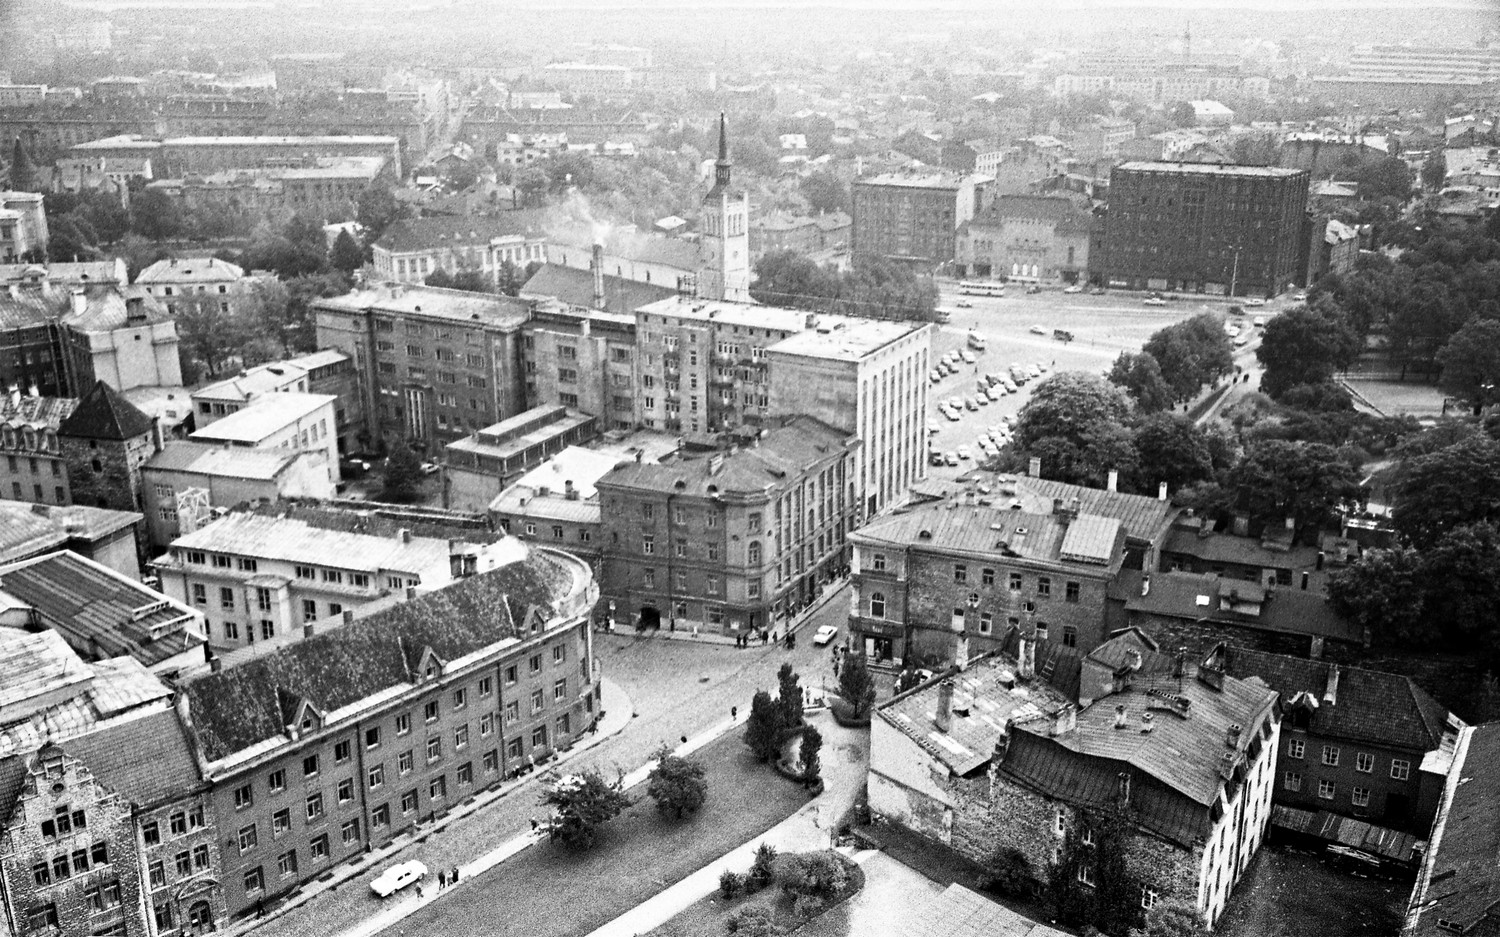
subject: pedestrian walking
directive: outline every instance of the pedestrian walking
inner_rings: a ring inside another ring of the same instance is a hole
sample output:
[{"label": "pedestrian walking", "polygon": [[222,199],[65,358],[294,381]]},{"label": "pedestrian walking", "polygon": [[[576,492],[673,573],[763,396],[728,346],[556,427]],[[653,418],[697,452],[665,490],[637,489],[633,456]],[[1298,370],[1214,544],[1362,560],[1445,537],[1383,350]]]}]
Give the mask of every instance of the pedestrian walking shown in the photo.
[{"label": "pedestrian walking", "polygon": [[459,868],[456,866],[450,870],[450,885],[457,885],[459,878]]},{"label": "pedestrian walking", "polygon": [[447,871],[440,869],[438,873],[438,878],[439,892],[447,885]]},{"label": "pedestrian walking", "polygon": [[688,737],[685,734],[681,736],[681,744],[686,745],[688,741]]},{"label": "pedestrian walking", "polygon": [[737,720],[737,706],[731,706],[731,717],[732,721]]}]

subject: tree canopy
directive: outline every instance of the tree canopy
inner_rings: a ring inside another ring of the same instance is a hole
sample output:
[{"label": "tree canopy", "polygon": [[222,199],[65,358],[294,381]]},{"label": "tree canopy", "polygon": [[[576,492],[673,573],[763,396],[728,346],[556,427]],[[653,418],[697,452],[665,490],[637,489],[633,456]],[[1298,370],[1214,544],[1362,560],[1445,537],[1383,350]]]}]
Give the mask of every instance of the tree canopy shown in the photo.
[{"label": "tree canopy", "polygon": [[1204,385],[1215,381],[1233,369],[1232,345],[1217,314],[1203,313],[1189,319],[1164,327],[1152,335],[1144,345],[1143,351],[1151,355],[1158,363],[1161,375],[1172,390],[1176,401],[1191,400]]},{"label": "tree canopy", "polygon": [[674,814],[679,819],[697,811],[706,800],[707,786],[704,767],[699,762],[675,755],[664,745],[652,755],[656,762],[649,775],[647,793],[654,801],[659,812],[665,815]]},{"label": "tree canopy", "polygon": [[1474,433],[1445,448],[1407,460],[1395,489],[1394,522],[1398,530],[1417,548],[1424,549],[1436,543],[1448,529],[1479,522],[1500,522],[1500,443],[1481,433]]},{"label": "tree canopy", "polygon": [[1477,416],[1485,408],[1500,401],[1500,320],[1474,318],[1456,332],[1438,353],[1438,361],[1442,368],[1439,384],[1443,390],[1469,405]]},{"label": "tree canopy", "polygon": [[578,774],[568,775],[559,779],[542,794],[541,803],[552,808],[552,814],[547,827],[551,839],[560,840],[567,845],[579,848],[588,848],[594,844],[601,826],[614,818],[631,804],[618,779],[613,783],[606,781],[597,769],[591,768]]},{"label": "tree canopy", "polygon": [[1174,402],[1174,390],[1163,377],[1160,365],[1154,356],[1144,351],[1139,353],[1121,352],[1110,371],[1109,378],[1110,382],[1125,389],[1135,402],[1136,407],[1140,412],[1149,413],[1170,409]]},{"label": "tree canopy", "polygon": [[790,251],[774,251],[762,256],[756,264],[751,294],[759,303],[869,318],[932,321],[936,310],[937,288],[929,277],[920,277],[904,266],[878,258],[862,257],[852,270],[845,272],[822,268],[806,257]]},{"label": "tree canopy", "polygon": [[1359,480],[1349,463],[1334,447],[1317,443],[1293,442],[1272,439],[1254,442],[1230,475],[1241,502],[1254,516],[1269,522],[1292,517],[1298,530],[1321,523],[1336,506],[1358,503],[1360,497]]},{"label": "tree canopy", "polygon": [[1280,399],[1288,390],[1299,385],[1320,384],[1330,381],[1336,369],[1348,368],[1360,351],[1360,338],[1348,325],[1342,312],[1331,298],[1325,295],[1317,297],[1311,304],[1291,309],[1271,318],[1265,325],[1257,357],[1266,370],[1260,382],[1261,390],[1273,398]]}]

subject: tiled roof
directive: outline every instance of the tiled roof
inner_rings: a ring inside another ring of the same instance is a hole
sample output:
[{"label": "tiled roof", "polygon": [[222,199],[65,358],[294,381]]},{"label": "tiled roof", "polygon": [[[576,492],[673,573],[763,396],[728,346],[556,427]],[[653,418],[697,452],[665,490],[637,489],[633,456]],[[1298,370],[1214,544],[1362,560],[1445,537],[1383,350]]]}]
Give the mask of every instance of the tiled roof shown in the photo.
[{"label": "tiled roof", "polygon": [[35,608],[47,626],[57,631],[81,655],[93,659],[130,655],[148,667],[205,643],[204,636],[186,627],[196,622],[195,613],[160,593],[71,552],[65,551],[0,568],[0,588]]},{"label": "tiled roof", "polygon": [[61,434],[73,437],[121,441],[134,438],[152,432],[153,420],[103,381],[99,380],[80,400],[77,406],[59,428]]},{"label": "tiled roof", "polygon": [[[760,492],[798,483],[807,469],[852,443],[852,438],[812,417],[798,416],[781,427],[769,431],[756,446],[717,456],[665,463],[627,462],[619,465],[597,481],[598,488],[620,488],[679,494],[690,497],[705,497],[715,492]],[[722,462],[716,471],[712,466],[721,456]]]},{"label": "tiled roof", "polygon": [[933,898],[931,902],[920,908],[909,908],[899,917],[899,925],[890,937],[1067,937],[1067,933],[1029,919],[981,895],[955,883]]},{"label": "tiled roof", "polygon": [[[1142,596],[1142,574],[1138,571],[1126,571],[1121,577],[1116,595],[1124,599],[1127,612],[1209,622],[1287,634],[1318,636],[1351,642],[1363,642],[1363,631],[1357,624],[1338,615],[1324,595],[1291,587],[1267,588],[1240,580],[1222,579],[1214,574],[1159,572],[1151,573],[1149,592]],[[1266,596],[1257,615],[1219,609],[1220,597],[1235,594],[1245,596],[1258,590]]]},{"label": "tiled roof", "polygon": [[206,759],[215,760],[284,733],[286,724],[278,694],[292,693],[324,712],[343,707],[383,690],[412,682],[414,669],[424,649],[430,647],[441,660],[450,661],[516,635],[514,622],[524,620],[529,608],[540,607],[546,615],[561,588],[561,573],[542,557],[532,557],[421,596],[380,613],[290,645],[277,652],[190,682],[183,689],[191,709],[193,729]]},{"label": "tiled roof", "polygon": [[[1123,557],[1124,535],[1114,521],[1114,534],[1104,565],[1092,559],[1085,561],[1061,553],[1072,525],[1052,514],[1011,510],[991,505],[965,504],[949,501],[923,504],[876,519],[853,535],[857,541],[883,543],[943,551],[996,555],[1048,563],[1068,563],[1080,566],[1117,566]],[[1091,549],[1102,549],[1105,524],[1091,525],[1098,527]],[[1109,520],[1081,515],[1075,523]]]},{"label": "tiled roof", "polygon": [[1496,858],[1500,853],[1500,765],[1500,723],[1491,723],[1466,730],[1467,742],[1462,759],[1455,763],[1448,783],[1446,813],[1440,812],[1417,891],[1421,899],[1415,921],[1402,933],[1408,937],[1431,937],[1454,933],[1487,937],[1500,934],[1500,876],[1496,872]]},{"label": "tiled roof", "polygon": [[[591,271],[557,264],[543,264],[521,289],[522,295],[554,298],[571,306],[586,308],[597,308],[594,292],[594,278]],[[604,310],[613,313],[632,313],[637,308],[675,295],[676,290],[665,286],[647,283],[606,275],[604,279]]]},{"label": "tiled roof", "polygon": [[14,402],[8,394],[0,397],[0,425],[29,426],[37,429],[49,428],[55,431],[77,406],[78,401],[74,398],[63,398],[22,396]]},{"label": "tiled roof", "polygon": [[300,518],[279,516],[285,509],[275,504],[276,514],[233,512],[181,537],[172,543],[174,551],[201,550],[273,560],[335,564],[344,569],[376,573],[383,569],[417,573],[447,563],[449,548],[448,540],[413,536],[408,543],[395,535],[384,536],[320,527]]},{"label": "tiled roof", "polygon": [[101,784],[136,806],[150,806],[187,794],[203,785],[197,766],[176,713],[168,710],[109,726],[62,743],[61,747],[69,755],[83,762]]},{"label": "tiled roof", "polygon": [[244,275],[243,268],[220,259],[211,257],[204,259],[178,259],[172,258],[159,260],[142,270],[136,277],[136,284],[175,283],[188,282],[199,283],[239,281]]},{"label": "tiled roof", "polygon": [[40,289],[23,289],[13,294],[7,291],[0,291],[0,329],[10,329],[34,327],[52,321],[57,321],[70,306],[67,291],[54,291],[52,296],[47,296]]},{"label": "tiled roof", "polygon": [[1311,711],[1310,733],[1426,752],[1439,747],[1448,719],[1448,711],[1407,676],[1351,667],[1339,667],[1334,702],[1323,702],[1330,669],[1337,666],[1326,661],[1300,658],[1231,646],[1226,648],[1226,670],[1230,675],[1242,678],[1258,677],[1281,695],[1283,706],[1289,703],[1300,693],[1307,693],[1319,704]]}]

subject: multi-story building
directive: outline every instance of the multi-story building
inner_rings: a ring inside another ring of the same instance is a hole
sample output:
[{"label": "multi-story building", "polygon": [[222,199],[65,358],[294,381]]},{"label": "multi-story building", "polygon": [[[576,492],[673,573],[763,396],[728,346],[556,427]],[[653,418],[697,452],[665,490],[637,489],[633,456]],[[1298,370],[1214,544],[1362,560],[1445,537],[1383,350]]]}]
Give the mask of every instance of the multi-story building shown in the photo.
[{"label": "multi-story building", "polygon": [[168,258],[159,260],[142,270],[136,277],[136,285],[142,287],[175,317],[186,303],[196,301],[213,303],[215,309],[228,315],[247,312],[247,302],[252,302],[257,278],[247,278],[242,267],[217,258],[193,259]]},{"label": "multi-story building", "polygon": [[1409,677],[1221,644],[1212,658],[1228,675],[1242,679],[1258,678],[1280,694],[1283,727],[1273,797],[1275,803],[1310,811],[1327,810],[1423,836],[1431,827],[1446,779],[1457,734],[1464,725]]},{"label": "multi-story building", "polygon": [[40,260],[46,250],[48,241],[48,224],[41,194],[32,192],[0,191],[0,262],[9,263]]},{"label": "multi-story building", "polygon": [[1270,83],[1268,77],[1243,72],[1234,67],[1192,66],[1157,63],[1150,68],[1093,69],[1067,72],[1054,78],[1053,93],[1060,98],[1100,95],[1149,104],[1167,104],[1205,98],[1264,99],[1269,95]]},{"label": "multi-story building", "polygon": [[959,229],[955,262],[961,273],[977,277],[997,276],[1025,282],[1059,279],[1075,283],[1087,273],[1093,213],[1072,199],[1062,196],[1000,195]]},{"label": "multi-story building", "polygon": [[768,412],[773,419],[808,414],[861,440],[851,481],[857,524],[901,501],[909,487],[925,475],[927,394],[932,328],[924,324],[824,316],[807,328],[766,348],[763,356],[768,366]]},{"label": "multi-story building", "polygon": [[374,268],[380,277],[397,282],[419,284],[438,270],[451,274],[467,271],[480,271],[497,287],[506,265],[519,273],[524,272],[527,264],[544,260],[544,237],[537,225],[537,218],[528,212],[504,212],[484,217],[432,217],[400,220],[389,226],[372,248]]},{"label": "multi-story building", "polygon": [[27,396],[15,391],[0,398],[0,497],[42,504],[66,505],[70,503],[66,465],[62,455],[57,433],[61,424],[77,405],[76,399]]},{"label": "multi-story building", "polygon": [[0,500],[0,563],[16,562],[62,550],[70,551],[133,578],[139,577],[141,568],[137,548],[138,528],[142,521],[142,514],[80,505],[64,506]]},{"label": "multi-story building", "polygon": [[373,847],[378,848],[521,769],[547,760],[589,730],[597,715],[599,669],[592,652],[589,619],[598,592],[586,563],[565,554],[537,550],[498,569],[467,578],[449,588],[341,625],[185,682],[178,700],[212,790],[211,810],[222,848],[221,876],[230,917],[244,915]]},{"label": "multi-story building", "polygon": [[1123,569],[1150,568],[1169,529],[1173,510],[1166,501],[1024,477],[999,490],[982,505],[973,497],[920,504],[867,525],[850,536],[854,551],[849,633],[873,661],[900,661],[913,667],[951,662],[953,635],[958,633],[978,651],[997,649],[1011,627],[1034,628],[1045,665],[1055,656],[1077,657],[1104,642],[1110,631],[1107,603]]},{"label": "multi-story building", "polygon": [[158,675],[167,676],[203,660],[205,639],[202,613],[142,584],[138,577],[129,576],[70,551],[60,551],[0,566],[0,593],[13,600],[6,605],[9,613],[25,610],[31,628],[49,628],[59,633],[83,660],[94,662],[127,655]]},{"label": "multi-story building", "polygon": [[260,365],[241,371],[237,375],[194,389],[190,396],[196,427],[205,427],[222,417],[245,408],[267,393],[308,393],[334,396],[337,433],[341,452],[358,451],[351,427],[360,427],[359,409],[362,402],[352,358],[340,351],[324,350],[277,362]]},{"label": "multi-story building", "polygon": [[364,439],[370,449],[387,440],[415,439],[432,447],[479,430],[524,411],[526,397],[520,349],[521,329],[530,316],[532,303],[506,296],[393,284],[314,301],[319,346],[343,352],[354,361],[363,397]]},{"label": "multi-story building", "polygon": [[[1138,888],[1142,913],[1165,901],[1183,901],[1212,926],[1267,834],[1281,725],[1276,710],[1276,693],[1257,682],[1239,680],[1206,663],[1197,667],[1159,652],[1151,641],[1125,631],[1083,658],[1076,696],[1059,692],[1036,665],[1034,641],[1024,631],[1015,639],[1016,655],[986,656],[879,706],[872,724],[869,788],[871,812],[981,862],[1003,848],[1019,852],[1034,879],[1064,893],[1073,888],[1086,894],[1107,874],[1127,877],[1109,884]],[[1110,850],[1125,866],[1104,868],[1100,838],[1117,837]]]},{"label": "multi-story building", "polygon": [[1299,256],[1300,231],[1308,201],[1308,172],[1276,167],[1138,161],[1122,163],[1111,172],[1109,204],[1090,258],[1090,278],[1111,287],[1273,297],[1295,283],[1303,265]]},{"label": "multi-story building", "polygon": [[176,323],[146,290],[109,283],[63,285],[43,267],[31,267],[0,294],[0,384],[27,389],[34,387],[41,396],[82,397],[99,379],[122,391],[144,386],[182,386]]},{"label": "multi-story building", "polygon": [[779,251],[789,251],[806,255],[848,248],[853,219],[842,211],[814,216],[792,216],[778,213],[754,219],[750,226],[750,248],[752,261],[768,253]]},{"label": "multi-story building", "polygon": [[542,404],[448,444],[443,448],[447,465],[445,476],[448,507],[466,510],[481,510],[506,487],[526,472],[569,447],[588,442],[598,435],[598,419],[590,415],[555,405]]},{"label": "multi-story building", "polygon": [[596,416],[603,429],[629,430],[637,424],[639,411],[637,367],[636,318],[633,312],[617,313],[558,308],[557,303],[540,304],[524,328],[522,349],[527,401],[534,406],[556,404]]},{"label": "multi-story building", "polygon": [[238,168],[180,178],[157,179],[146,187],[167,195],[185,209],[212,209],[218,205],[233,204],[253,219],[280,224],[295,214],[317,221],[330,217],[348,217],[355,213],[360,192],[388,177],[385,157],[366,156],[362,157],[319,157],[304,165],[270,168]]},{"label": "multi-story building", "polygon": [[76,503],[124,511],[140,511],[140,469],[162,443],[154,421],[101,380],[79,400],[78,404],[59,426],[57,436],[68,479],[70,500]]},{"label": "multi-story building", "polygon": [[289,450],[311,454],[329,482],[337,484],[341,477],[336,431],[335,403],[338,399],[330,395],[284,392],[261,395],[244,408],[228,414],[191,434],[192,441],[232,447],[268,451]]},{"label": "multi-story building", "polygon": [[569,446],[509,485],[488,504],[488,511],[498,528],[524,540],[569,552],[586,560],[598,573],[603,541],[602,516],[596,485],[598,479],[611,472],[620,460],[617,454]]},{"label": "multi-story building", "polygon": [[975,174],[921,169],[886,174],[856,180],[853,187],[853,218],[850,249],[856,254],[869,254],[928,267],[938,267],[954,260],[956,232],[963,223],[971,219],[982,205],[985,187],[991,178]]},{"label": "multi-story building", "polygon": [[[520,289],[519,295],[524,299],[537,300],[538,304],[527,334],[545,322],[561,328],[564,333],[575,334],[585,327],[581,319],[591,317],[590,313],[611,313],[616,319],[602,318],[597,321],[607,329],[611,322],[630,323],[630,345],[634,343],[633,333],[634,311],[638,307],[669,298],[678,292],[673,287],[650,284],[602,273],[604,264],[601,256],[592,271],[549,263],[541,265]],[[596,251],[602,253],[603,245],[596,245]]]},{"label": "multi-story building", "polygon": [[133,133],[76,144],[68,152],[78,158],[97,157],[150,158],[158,178],[181,178],[190,174],[209,174],[231,169],[280,168],[316,166],[318,160],[345,157],[374,157],[383,159],[394,179],[402,176],[402,163],[398,137],[382,135],[270,136],[187,136],[152,139]]},{"label": "multi-story building", "polygon": [[1113,160],[1119,156],[1122,144],[1136,137],[1137,133],[1136,123],[1127,119],[1097,115],[1072,131],[1070,142],[1075,156],[1079,159],[1088,161],[1103,160]]},{"label": "multi-story building", "polygon": [[624,462],[596,481],[603,522],[601,590],[609,602],[610,620],[645,628],[693,629],[722,636],[773,630],[791,606],[812,600],[846,563],[845,541],[856,511],[852,481],[859,439],[804,415],[763,433],[746,448],[664,463]]},{"label": "multi-story building", "polygon": [[228,509],[244,503],[271,502],[289,498],[328,499],[336,497],[336,487],[321,456],[308,450],[287,448],[255,449],[172,439],[142,467],[142,510],[146,518],[149,541],[162,549],[180,536],[211,522],[215,509]]},{"label": "multi-story building", "polygon": [[308,622],[328,620],[391,597],[405,598],[411,590],[432,591],[455,581],[454,551],[480,551],[472,544],[412,535],[406,528],[389,535],[360,533],[312,523],[304,518],[242,512],[232,512],[174,540],[168,552],[151,563],[160,577],[162,591],[179,602],[204,611],[208,640],[216,648],[234,648],[273,640],[278,636],[299,637]]},{"label": "multi-story building", "polygon": [[732,164],[730,157],[725,114],[720,114],[718,153],[714,171],[714,183],[702,201],[702,228],[698,243],[697,295],[706,299],[749,302],[750,272],[750,206],[748,192],[733,187],[731,177]]}]

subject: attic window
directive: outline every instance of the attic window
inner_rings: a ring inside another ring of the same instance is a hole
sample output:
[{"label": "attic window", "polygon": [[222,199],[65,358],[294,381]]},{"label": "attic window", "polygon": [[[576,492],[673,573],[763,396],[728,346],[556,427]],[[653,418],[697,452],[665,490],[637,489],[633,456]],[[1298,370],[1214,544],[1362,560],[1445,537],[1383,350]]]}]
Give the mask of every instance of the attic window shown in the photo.
[{"label": "attic window", "polygon": [[717,485],[709,484],[706,489],[708,493],[717,493],[718,489]]},{"label": "attic window", "polygon": [[1210,598],[1208,595],[1200,594],[1196,596],[1195,605],[1199,607],[1207,607],[1210,603]]},{"label": "attic window", "polygon": [[305,716],[301,723],[301,728],[304,732],[310,730],[313,726],[313,719],[309,716]]},{"label": "attic window", "polygon": [[674,487],[679,490],[685,489],[686,485],[685,480],[679,479],[674,482]]},{"label": "attic window", "polygon": [[433,679],[436,675],[436,668],[434,664],[429,663],[424,672],[424,676],[428,679]]},{"label": "attic window", "polygon": [[1015,528],[1015,533],[1019,535],[1025,535],[1029,532],[1028,528],[1019,526]]},{"label": "attic window", "polygon": [[923,529],[918,534],[919,539],[924,541],[931,540],[933,536],[932,531]]}]

